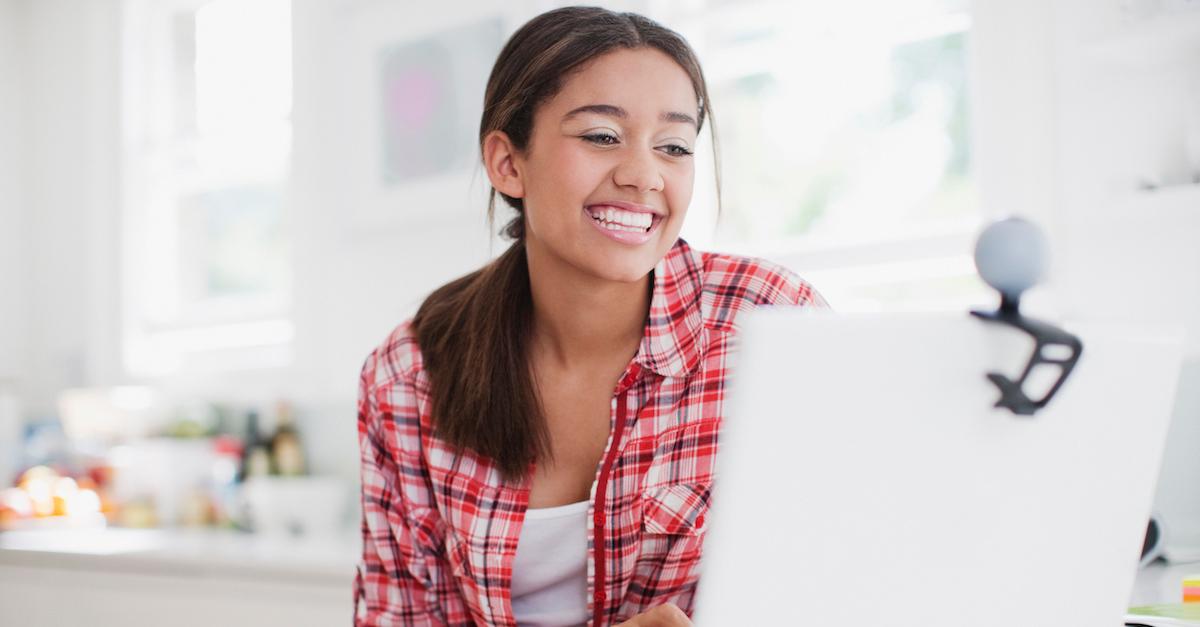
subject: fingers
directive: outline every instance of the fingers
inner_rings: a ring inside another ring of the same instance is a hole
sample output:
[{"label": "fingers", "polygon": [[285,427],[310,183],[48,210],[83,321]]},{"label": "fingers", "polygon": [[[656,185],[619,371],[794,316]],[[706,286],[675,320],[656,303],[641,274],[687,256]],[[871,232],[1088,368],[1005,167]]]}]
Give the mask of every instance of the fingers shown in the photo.
[{"label": "fingers", "polygon": [[691,627],[692,623],[684,612],[673,604],[668,603],[653,608],[617,626],[618,627]]},{"label": "fingers", "polygon": [[675,605],[668,603],[657,607],[651,610],[651,612],[658,612],[660,622],[656,627],[691,627],[692,623],[685,613]]}]

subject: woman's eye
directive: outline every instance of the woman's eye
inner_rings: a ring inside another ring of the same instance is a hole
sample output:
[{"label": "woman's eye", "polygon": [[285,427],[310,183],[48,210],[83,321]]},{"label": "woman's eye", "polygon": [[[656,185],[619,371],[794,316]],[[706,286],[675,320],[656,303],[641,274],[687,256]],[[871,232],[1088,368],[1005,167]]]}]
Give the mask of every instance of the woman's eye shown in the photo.
[{"label": "woman's eye", "polygon": [[606,133],[594,133],[582,136],[583,139],[592,143],[600,145],[612,145],[618,142],[618,140],[616,136]]},{"label": "woman's eye", "polygon": [[663,148],[669,155],[679,157],[691,155],[694,153],[684,146],[676,144],[670,144],[663,147]]}]

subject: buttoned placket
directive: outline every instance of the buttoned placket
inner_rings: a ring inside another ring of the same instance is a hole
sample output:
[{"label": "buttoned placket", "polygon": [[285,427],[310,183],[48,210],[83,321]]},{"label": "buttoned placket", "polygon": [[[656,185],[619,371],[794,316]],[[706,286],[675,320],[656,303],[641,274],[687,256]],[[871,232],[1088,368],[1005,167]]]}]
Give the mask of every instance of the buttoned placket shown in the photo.
[{"label": "buttoned placket", "polygon": [[609,474],[621,450],[628,428],[629,390],[633,388],[642,371],[642,366],[634,360],[626,369],[614,392],[610,417],[611,431],[609,441],[593,489],[592,543],[594,551],[588,556],[592,564],[591,572],[595,575],[589,583],[589,591],[592,602],[592,614],[590,624],[594,627],[600,626],[608,605],[607,564],[606,546],[607,516],[606,502],[608,494]]}]

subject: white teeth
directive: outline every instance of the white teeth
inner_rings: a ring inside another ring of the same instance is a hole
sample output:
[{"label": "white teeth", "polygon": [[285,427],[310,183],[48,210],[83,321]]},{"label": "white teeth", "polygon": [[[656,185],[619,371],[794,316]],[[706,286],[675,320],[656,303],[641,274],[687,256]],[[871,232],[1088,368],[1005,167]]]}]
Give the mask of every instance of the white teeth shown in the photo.
[{"label": "white teeth", "polygon": [[603,227],[609,230],[633,232],[638,233],[646,233],[653,224],[654,218],[652,214],[640,212],[633,212],[610,208],[590,210],[587,212]]}]

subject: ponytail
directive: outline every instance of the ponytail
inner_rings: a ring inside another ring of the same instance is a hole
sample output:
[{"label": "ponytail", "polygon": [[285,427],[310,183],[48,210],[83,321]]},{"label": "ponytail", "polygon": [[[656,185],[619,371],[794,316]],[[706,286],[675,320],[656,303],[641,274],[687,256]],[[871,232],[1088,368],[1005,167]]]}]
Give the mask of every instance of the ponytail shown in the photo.
[{"label": "ponytail", "polygon": [[492,459],[506,480],[521,478],[533,461],[549,452],[549,436],[535,391],[526,351],[532,325],[532,299],[523,237],[512,244],[501,256],[483,268],[451,282],[433,292],[420,307],[412,324],[430,380],[434,434],[455,448],[470,450]]}]

